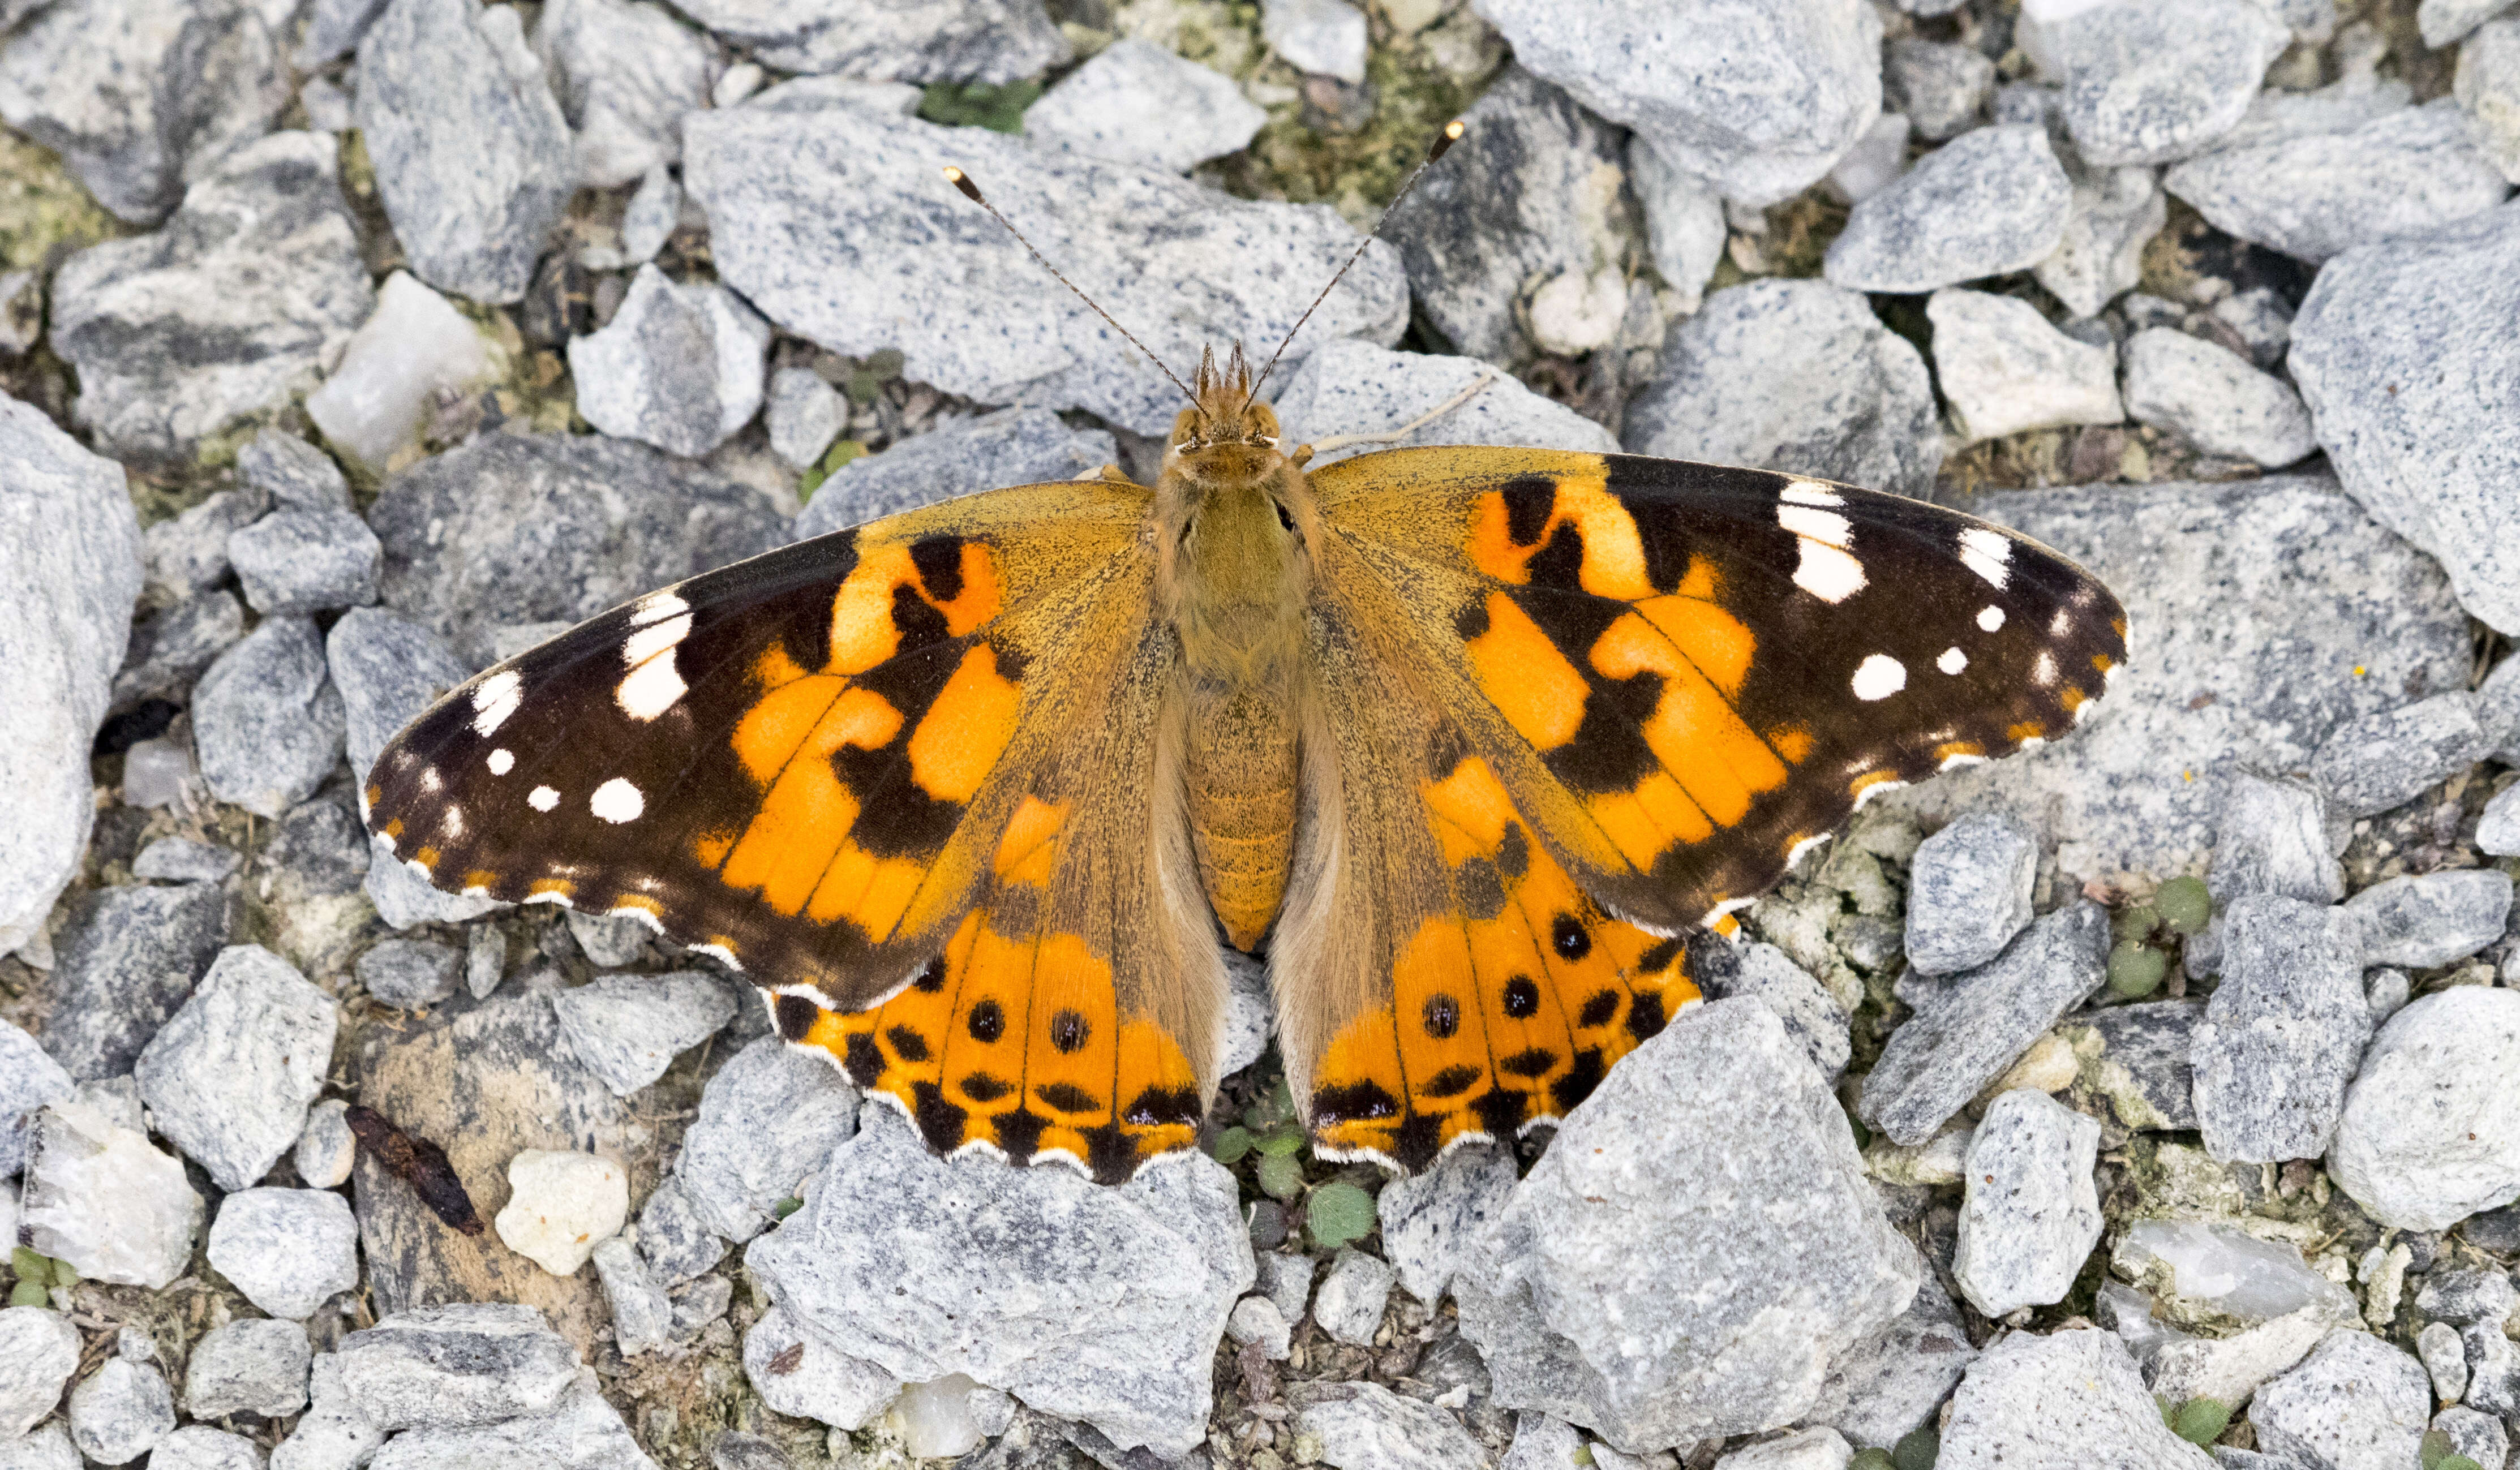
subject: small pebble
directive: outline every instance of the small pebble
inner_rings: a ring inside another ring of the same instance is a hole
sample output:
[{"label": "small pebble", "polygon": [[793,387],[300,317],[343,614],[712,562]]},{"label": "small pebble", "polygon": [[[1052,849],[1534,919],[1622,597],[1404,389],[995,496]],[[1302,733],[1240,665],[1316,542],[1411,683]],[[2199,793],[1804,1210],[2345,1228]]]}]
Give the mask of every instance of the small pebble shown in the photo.
[{"label": "small pebble", "polygon": [[618,1164],[589,1153],[528,1149],[516,1154],[507,1170],[513,1197],[495,1218],[494,1226],[506,1245],[555,1275],[570,1275],[586,1263],[597,1244],[620,1230],[628,1214],[626,1174]]}]

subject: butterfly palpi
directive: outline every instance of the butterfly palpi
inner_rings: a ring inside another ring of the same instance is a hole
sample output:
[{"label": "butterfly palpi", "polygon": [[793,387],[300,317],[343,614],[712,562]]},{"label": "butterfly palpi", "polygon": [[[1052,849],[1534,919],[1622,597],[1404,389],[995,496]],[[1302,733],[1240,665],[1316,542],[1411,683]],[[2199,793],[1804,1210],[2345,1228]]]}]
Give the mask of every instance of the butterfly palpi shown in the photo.
[{"label": "butterfly palpi", "polygon": [[1870,795],[2059,736],[2087,710],[2125,655],[2125,614],[2104,586],[2043,546],[1948,509],[1791,474],[1637,457],[1503,448],[1400,447],[1307,470],[1311,449],[1286,445],[1238,349],[1197,371],[1151,487],[1121,476],[989,490],[810,540],[646,595],[469,681],[387,744],[361,792],[370,826],[439,888],[637,918],[740,969],[766,992],[780,1033],[902,1108],[933,1149],[1066,1161],[1108,1182],[1194,1142],[1215,1076],[1228,986],[1222,945],[1266,956],[1287,1078],[1319,1154],[1420,1169],[1457,1141],[1502,1137],[1568,1111],[1697,992],[1688,939],[1767,889]]}]

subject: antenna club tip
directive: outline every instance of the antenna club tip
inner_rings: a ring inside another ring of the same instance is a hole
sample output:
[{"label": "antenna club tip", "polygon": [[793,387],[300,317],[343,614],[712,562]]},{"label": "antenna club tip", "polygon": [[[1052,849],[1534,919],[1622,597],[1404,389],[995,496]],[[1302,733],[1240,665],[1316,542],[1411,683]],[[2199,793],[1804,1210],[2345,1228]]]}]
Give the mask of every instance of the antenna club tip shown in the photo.
[{"label": "antenna club tip", "polygon": [[1447,151],[1466,134],[1466,124],[1457,117],[1445,125],[1430,148],[1427,157],[1429,163],[1441,158]]},{"label": "antenna club tip", "polygon": [[946,165],[943,170],[945,177],[965,196],[975,202],[985,202],[979,189],[967,173],[958,166]]}]

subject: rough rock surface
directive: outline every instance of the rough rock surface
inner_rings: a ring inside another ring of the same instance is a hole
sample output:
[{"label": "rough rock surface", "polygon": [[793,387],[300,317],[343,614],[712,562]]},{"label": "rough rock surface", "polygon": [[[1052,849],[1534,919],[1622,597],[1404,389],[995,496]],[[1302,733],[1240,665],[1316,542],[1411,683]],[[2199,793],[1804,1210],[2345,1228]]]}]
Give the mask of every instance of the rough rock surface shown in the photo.
[{"label": "rough rock surface", "polygon": [[2348,913],[2270,894],[2236,898],[2224,914],[2223,981],[2212,997],[2191,1045],[2196,1115],[2208,1152],[2219,1161],[2274,1163],[2325,1153],[2373,1023],[2362,983],[2363,946]]},{"label": "rough rock surface", "polygon": [[1071,428],[1049,409],[1016,407],[937,428],[874,455],[853,460],[829,476],[792,522],[795,539],[821,535],[934,502],[995,488],[1071,479],[1117,461],[1117,450],[1107,430]]},{"label": "rough rock surface", "polygon": [[927,1382],[958,1371],[1051,1414],[1081,1414],[1114,1445],[1177,1457],[1203,1441],[1210,1399],[1209,1360],[1234,1302],[1253,1284],[1254,1270],[1228,1175],[1198,1153],[1143,1171],[1128,1184],[1103,1187],[1058,1164],[1014,1169],[989,1158],[937,1159],[894,1110],[873,1106],[856,1136],[833,1152],[830,1166],[806,1190],[803,1206],[745,1252],[745,1262],[794,1321],[907,1382]]},{"label": "rough rock surface", "polygon": [[1948,1470],[1977,1470],[2001,1465],[2010,1470],[2208,1470],[2216,1463],[2205,1451],[2174,1436],[2145,1389],[2136,1364],[2112,1333],[2079,1327],[2047,1335],[2015,1333],[1990,1346],[1972,1364],[1955,1396],[1935,1464]]},{"label": "rough rock surface", "polygon": [[110,682],[123,659],[142,572],[141,533],[117,466],[85,450],[32,406],[0,396],[0,538],[13,552],[0,566],[0,786],[14,793],[12,818],[0,826],[0,953],[15,949],[31,935],[81,865],[96,808],[88,753],[108,707]]},{"label": "rough rock surface", "polygon": [[2443,1229],[2476,1212],[2507,1203],[2520,1194],[2520,1097],[2507,1084],[2511,1068],[2520,1064],[2520,991],[2462,986],[2418,999],[2398,1011],[2374,1036],[2346,1102],[2327,1160],[2332,1177],[2372,1218],[2403,1229]]},{"label": "rough rock surface", "polygon": [[[759,103],[695,115],[686,126],[686,185],[712,218],[712,247],[721,277],[779,326],[845,355],[899,347],[909,377],[986,402],[1084,408],[1143,434],[1164,431],[1178,407],[1178,391],[1069,293],[1058,290],[1015,242],[938,175],[935,159],[949,154],[985,184],[992,203],[1013,220],[1057,221],[1059,269],[1090,295],[1126,303],[1147,347],[1181,371],[1216,342],[1274,343],[1284,335],[1357,238],[1328,207],[1237,202],[1175,177],[1073,156],[1051,155],[976,130],[952,132],[841,105],[788,111]],[[1289,364],[1331,337],[1354,335],[1388,344],[1405,326],[1407,290],[1394,252],[1377,244],[1324,303],[1289,351]]]},{"label": "rough rock surface", "polygon": [[306,387],[369,313],[375,296],[360,262],[353,223],[339,190],[336,143],[329,135],[280,132],[238,152],[186,192],[182,208],[158,232],[92,246],[64,262],[53,283],[50,344],[79,375],[75,416],[106,450],[145,460],[179,459],[239,417],[280,405],[292,390]]},{"label": "rough rock surface", "polygon": [[[1883,1219],[1833,1097],[1774,1014],[1750,1001],[1693,1006],[1623,1062],[1565,1125],[1454,1281],[1464,1332],[1486,1355],[1500,1405],[1543,1411],[1586,1425],[1630,1453],[1795,1422],[1818,1398],[1831,1359],[1891,1321],[1915,1293],[1917,1258]],[[1641,1232],[1672,1246],[1641,1261],[1632,1247]]]},{"label": "rough rock surface", "polygon": [[1760,281],[1720,290],[1670,336],[1655,379],[1631,407],[1621,439],[1633,453],[1791,471],[1913,495],[1927,491],[1944,454],[1929,374],[1916,349],[1882,327],[1864,296],[1819,281]]}]

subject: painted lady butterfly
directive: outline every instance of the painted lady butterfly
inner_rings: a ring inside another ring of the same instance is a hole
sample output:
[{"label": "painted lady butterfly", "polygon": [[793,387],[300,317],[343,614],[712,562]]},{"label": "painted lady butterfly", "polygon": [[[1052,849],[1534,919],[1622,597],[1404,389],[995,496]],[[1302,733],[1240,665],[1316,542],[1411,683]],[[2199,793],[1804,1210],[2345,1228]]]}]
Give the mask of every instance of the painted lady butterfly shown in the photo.
[{"label": "painted lady butterfly", "polygon": [[933,1148],[1067,1160],[1107,1181],[1194,1141],[1214,1075],[1227,985],[1219,940],[1267,954],[1284,1062],[1320,1155],[1423,1168],[1448,1145],[1562,1115],[1697,993],[1683,937],[1748,903],[1868,798],[1905,782],[2055,737],[2087,710],[2125,654],[2124,611],[2097,581],[2030,540],[1936,506],[1787,474],[1622,456],[1486,448],[1395,448],[1306,472],[1307,448],[1285,452],[1238,350],[1224,371],[1203,363],[1151,488],[1121,477],[991,490],[795,545],[650,594],[472,680],[399,734],[362,791],[371,826],[441,888],[639,918],[754,978],[789,1042],[829,1052],[859,1085],[902,1106]]}]

